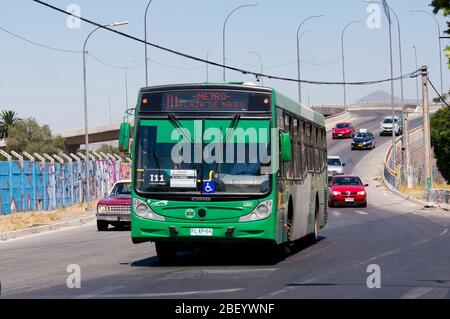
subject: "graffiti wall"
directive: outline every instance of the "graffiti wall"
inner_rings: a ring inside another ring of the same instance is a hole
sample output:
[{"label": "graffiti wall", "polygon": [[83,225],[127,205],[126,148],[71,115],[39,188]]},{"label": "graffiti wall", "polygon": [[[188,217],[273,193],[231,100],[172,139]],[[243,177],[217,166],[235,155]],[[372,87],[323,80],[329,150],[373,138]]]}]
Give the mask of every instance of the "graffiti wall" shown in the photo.
[{"label": "graffiti wall", "polygon": [[23,161],[0,162],[0,214],[5,215],[12,213],[40,210],[48,211],[57,208],[69,207],[82,202],[85,196],[86,182],[89,181],[91,199],[99,199],[107,194],[117,180],[129,179],[131,175],[131,165],[109,160],[90,161],[89,178],[86,177],[85,163],[43,163]]}]

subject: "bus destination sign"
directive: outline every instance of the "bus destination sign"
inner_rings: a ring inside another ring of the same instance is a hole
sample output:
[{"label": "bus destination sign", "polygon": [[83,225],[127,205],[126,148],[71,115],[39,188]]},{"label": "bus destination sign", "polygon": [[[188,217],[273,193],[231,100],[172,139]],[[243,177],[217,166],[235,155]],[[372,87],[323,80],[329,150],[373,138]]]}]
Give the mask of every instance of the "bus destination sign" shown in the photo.
[{"label": "bus destination sign", "polygon": [[186,92],[179,93],[177,92],[164,94],[163,103],[163,110],[172,111],[243,111],[248,110],[249,95],[245,93],[229,92],[216,92],[206,91],[200,92]]},{"label": "bus destination sign", "polygon": [[244,92],[226,91],[214,91],[206,90],[204,91],[188,91],[156,93],[145,94],[142,99],[141,111],[145,111],[178,112],[234,112],[257,111],[270,111],[270,95]]}]

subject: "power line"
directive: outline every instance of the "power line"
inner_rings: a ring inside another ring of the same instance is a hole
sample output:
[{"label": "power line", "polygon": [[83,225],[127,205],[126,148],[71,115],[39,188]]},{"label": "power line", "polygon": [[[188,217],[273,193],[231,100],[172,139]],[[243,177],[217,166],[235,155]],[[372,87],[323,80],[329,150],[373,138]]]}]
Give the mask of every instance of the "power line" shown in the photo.
[{"label": "power line", "polygon": [[143,65],[145,63],[143,62],[130,67],[126,67],[116,66],[111,64],[95,56],[88,52],[86,54],[98,62],[108,67],[119,70],[134,69],[139,67]]},{"label": "power line", "polygon": [[[330,61],[318,63],[316,63],[304,60],[301,59],[300,62],[304,64],[315,66],[323,66],[333,64],[338,62],[341,61],[342,57],[338,58]],[[275,69],[295,64],[297,63],[297,60],[289,62],[288,62],[281,64],[273,65],[269,65],[265,66],[265,68],[270,69]],[[252,64],[242,63],[242,62],[231,59],[226,59],[229,61],[238,64],[250,67],[260,67]]]},{"label": "power line", "polygon": [[417,77],[419,70],[394,78],[390,78],[381,80],[360,82],[352,82],[346,83],[342,82],[320,81],[299,80],[293,78],[277,76],[254,72],[210,61],[185,53],[178,51],[143,40],[131,35],[108,27],[88,19],[81,17],[40,0],[32,0],[35,2],[66,15],[71,16],[90,24],[127,38],[150,46],[169,53],[199,62],[234,71],[247,75],[252,75],[256,77],[264,77],[269,79],[286,81],[291,82],[312,84],[319,85],[369,85],[399,80],[403,78]]},{"label": "power line", "polygon": [[14,37],[37,46],[51,50],[65,53],[80,54],[82,53],[82,51],[78,51],[72,50],[62,49],[49,46],[35,41],[25,38],[10,31],[2,27],[0,27],[0,31],[1,30],[9,34]]},{"label": "power line", "polygon": [[[84,52],[80,51],[70,50],[58,48],[41,43],[30,39],[12,32],[0,26],[0,30],[16,38],[36,46],[50,50],[65,53],[72,53],[81,54]],[[86,53],[96,61],[104,65],[114,69],[121,70],[125,70],[126,68],[121,66],[117,66],[107,62],[88,52]],[[151,59],[148,60],[153,63],[169,68],[180,70],[200,70],[206,68],[204,67],[187,68],[181,67],[168,65]],[[129,69],[133,69],[139,67],[145,63],[143,62],[139,64],[128,68]]]},{"label": "power line", "polygon": [[433,89],[436,93],[441,101],[445,104],[446,104],[447,107],[450,107],[450,106],[446,101],[446,99],[444,99],[435,87],[429,78],[428,77],[428,81]]}]

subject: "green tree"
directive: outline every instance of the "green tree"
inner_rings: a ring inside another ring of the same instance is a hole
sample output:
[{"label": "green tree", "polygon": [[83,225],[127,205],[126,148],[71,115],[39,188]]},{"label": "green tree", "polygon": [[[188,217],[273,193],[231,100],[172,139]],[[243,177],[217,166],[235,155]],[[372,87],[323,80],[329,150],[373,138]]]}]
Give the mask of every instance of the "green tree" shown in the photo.
[{"label": "green tree", "polygon": [[4,139],[8,137],[9,131],[13,126],[15,126],[20,119],[15,111],[8,110],[4,110],[0,115],[0,139]]},{"label": "green tree", "polygon": [[29,119],[21,120],[12,128],[10,130],[6,145],[6,152],[15,151],[19,153],[25,151],[31,154],[36,153],[58,154],[64,149],[64,139],[60,136],[54,137],[48,125],[40,126],[35,119],[31,118]]},{"label": "green tree", "polygon": [[450,107],[444,107],[437,112],[431,119],[431,140],[437,162],[437,165],[442,175],[446,180],[448,182],[450,182]]},{"label": "green tree", "polygon": [[118,150],[118,148],[107,144],[102,144],[96,151],[100,153],[101,152],[108,154],[108,153],[114,155],[114,154],[119,156],[123,159],[127,158],[126,157],[125,155]]}]

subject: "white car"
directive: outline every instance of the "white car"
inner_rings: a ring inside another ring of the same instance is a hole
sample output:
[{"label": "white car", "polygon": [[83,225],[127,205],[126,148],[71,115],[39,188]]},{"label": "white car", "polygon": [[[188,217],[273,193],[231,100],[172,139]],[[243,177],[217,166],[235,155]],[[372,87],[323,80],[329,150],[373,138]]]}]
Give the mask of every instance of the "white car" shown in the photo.
[{"label": "white car", "polygon": [[329,176],[342,175],[344,174],[344,170],[345,162],[344,164],[339,156],[328,156],[327,160],[328,170],[328,174]]},{"label": "white car", "polygon": [[395,135],[398,136],[402,134],[402,125],[401,120],[399,117],[395,116],[393,121],[393,116],[386,116],[383,121],[383,122],[380,123],[380,131],[379,129],[380,136],[387,135],[392,135],[394,128]]}]

